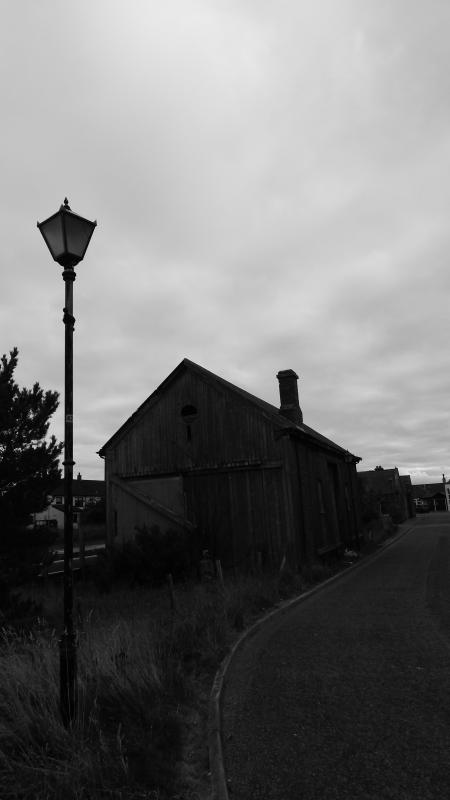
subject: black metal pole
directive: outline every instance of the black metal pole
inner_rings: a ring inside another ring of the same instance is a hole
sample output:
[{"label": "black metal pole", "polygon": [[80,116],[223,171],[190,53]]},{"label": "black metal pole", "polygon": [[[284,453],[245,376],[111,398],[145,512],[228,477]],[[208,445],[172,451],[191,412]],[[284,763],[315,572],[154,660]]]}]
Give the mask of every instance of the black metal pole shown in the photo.
[{"label": "black metal pole", "polygon": [[73,332],[75,320],[73,316],[73,284],[76,274],[72,267],[65,267],[63,274],[65,285],[65,304],[63,321],[65,326],[65,378],[64,469],[64,575],[63,580],[64,600],[64,629],[60,641],[60,707],[64,724],[69,727],[75,719],[76,705],[76,686],[77,676],[76,643],[73,620],[73,470],[74,463],[73,458]]}]

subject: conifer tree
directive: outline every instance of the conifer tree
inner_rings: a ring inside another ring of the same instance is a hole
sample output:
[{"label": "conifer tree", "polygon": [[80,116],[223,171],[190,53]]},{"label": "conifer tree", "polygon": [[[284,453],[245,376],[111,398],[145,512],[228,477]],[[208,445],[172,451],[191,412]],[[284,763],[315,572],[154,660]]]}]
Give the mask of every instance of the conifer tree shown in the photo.
[{"label": "conifer tree", "polygon": [[54,391],[44,391],[37,382],[31,389],[19,388],[14,379],[14,373],[18,363],[18,349],[14,348],[7,356],[3,354],[0,364],[0,545],[23,528],[31,521],[31,513],[43,510],[47,503],[47,497],[61,476],[58,462],[62,447],[53,436],[47,439],[50,419],[58,407],[58,393]]}]

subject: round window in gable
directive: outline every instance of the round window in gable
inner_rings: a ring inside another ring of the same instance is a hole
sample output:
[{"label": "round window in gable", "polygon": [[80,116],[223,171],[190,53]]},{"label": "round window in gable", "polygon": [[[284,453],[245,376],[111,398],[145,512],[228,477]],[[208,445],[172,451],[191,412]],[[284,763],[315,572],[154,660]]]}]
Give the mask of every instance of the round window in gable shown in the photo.
[{"label": "round window in gable", "polygon": [[185,405],[181,410],[181,416],[184,422],[189,425],[196,420],[198,416],[198,412],[196,407],[192,405]]}]

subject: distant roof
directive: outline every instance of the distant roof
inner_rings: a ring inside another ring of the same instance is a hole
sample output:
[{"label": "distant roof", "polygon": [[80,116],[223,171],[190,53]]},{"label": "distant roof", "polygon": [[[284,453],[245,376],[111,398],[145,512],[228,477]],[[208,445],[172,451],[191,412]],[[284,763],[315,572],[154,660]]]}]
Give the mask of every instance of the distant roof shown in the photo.
[{"label": "distant roof", "polygon": [[398,470],[396,467],[394,468],[367,470],[361,470],[363,471],[358,470],[358,475],[363,476],[370,476],[381,477],[385,476],[392,477],[396,474],[400,477],[398,474]]},{"label": "distant roof", "polygon": [[390,469],[373,470],[363,471],[358,471],[357,475],[362,481],[374,491],[382,493],[390,493],[394,488],[396,480],[400,478],[397,468],[392,468]]},{"label": "distant roof", "polygon": [[[74,479],[72,483],[73,491],[73,496],[94,497],[98,496],[103,497],[105,494],[105,480]],[[64,496],[64,482],[62,479],[55,487],[53,491],[53,496]]]},{"label": "distant roof", "polygon": [[117,439],[121,437],[143,413],[156,402],[159,397],[167,387],[184,369],[188,369],[196,373],[205,380],[219,384],[225,389],[239,395],[241,399],[257,407],[278,427],[293,433],[302,434],[308,438],[312,439],[326,447],[342,453],[353,460],[360,461],[359,457],[353,455],[343,448],[305,424],[297,425],[282,415],[277,407],[272,405],[193,362],[185,357],[180,363],[109,439],[98,452],[100,456],[103,456],[108,447]]},{"label": "distant roof", "polygon": [[427,484],[416,484],[412,486],[413,493],[413,498],[422,499],[429,498],[439,494],[445,495],[444,486],[442,482],[437,483]]}]

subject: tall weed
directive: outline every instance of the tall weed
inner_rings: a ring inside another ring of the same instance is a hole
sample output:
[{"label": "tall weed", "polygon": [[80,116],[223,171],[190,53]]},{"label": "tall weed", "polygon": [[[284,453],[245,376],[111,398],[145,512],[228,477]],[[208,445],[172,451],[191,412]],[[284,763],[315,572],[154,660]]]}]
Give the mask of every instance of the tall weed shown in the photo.
[{"label": "tall weed", "polygon": [[[0,637],[0,779],[2,800],[93,800],[101,798],[165,800],[171,797],[198,798],[189,766],[193,757],[186,754],[193,747],[205,751],[206,736],[204,730],[193,745],[193,731],[188,721],[199,712],[199,704],[208,702],[198,689],[210,680],[238,630],[286,596],[302,590],[305,579],[287,573],[281,576],[256,575],[206,584],[178,584],[175,588],[175,605],[172,609],[167,588],[113,588],[109,594],[103,594],[92,584],[79,585],[75,610],[78,630],[78,687],[77,718],[71,730],[63,727],[59,710],[59,651],[56,631],[61,629],[61,586],[50,586],[34,592],[33,601],[43,604],[45,619],[39,619],[30,633],[4,629]],[[204,755],[197,759],[207,773]]]}]

